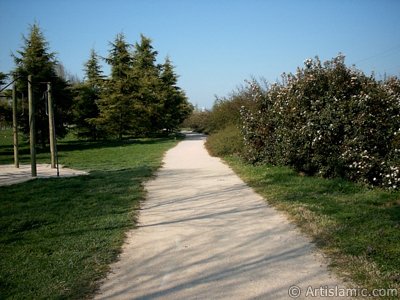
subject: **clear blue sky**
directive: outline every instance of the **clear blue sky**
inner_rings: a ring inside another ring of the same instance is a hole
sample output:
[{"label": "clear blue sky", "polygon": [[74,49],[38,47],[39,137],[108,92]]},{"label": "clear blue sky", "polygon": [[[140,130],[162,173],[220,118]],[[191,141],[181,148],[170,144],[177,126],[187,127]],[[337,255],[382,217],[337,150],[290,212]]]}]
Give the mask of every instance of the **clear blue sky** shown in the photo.
[{"label": "clear blue sky", "polygon": [[[82,65],[88,58],[90,49],[94,48],[101,56],[107,56],[110,43],[119,31],[125,34],[129,43],[138,42],[141,32],[152,39],[161,63],[168,54],[172,60],[180,77],[179,84],[186,92],[191,102],[202,107],[211,107],[215,99],[213,95],[226,96],[252,76],[263,77],[273,83],[284,72],[294,72],[297,66],[301,66],[305,59],[317,55],[324,61],[342,52],[348,65],[354,64],[369,75],[373,70],[379,79],[384,73],[400,76],[400,0],[305,0],[301,1],[255,0],[112,0],[0,0],[0,71],[9,72],[14,66],[10,53],[20,49],[23,35],[27,35],[29,26],[36,21],[42,29],[52,51],[57,52],[57,57],[70,73],[83,77]],[[109,68],[104,68],[106,75]]]}]

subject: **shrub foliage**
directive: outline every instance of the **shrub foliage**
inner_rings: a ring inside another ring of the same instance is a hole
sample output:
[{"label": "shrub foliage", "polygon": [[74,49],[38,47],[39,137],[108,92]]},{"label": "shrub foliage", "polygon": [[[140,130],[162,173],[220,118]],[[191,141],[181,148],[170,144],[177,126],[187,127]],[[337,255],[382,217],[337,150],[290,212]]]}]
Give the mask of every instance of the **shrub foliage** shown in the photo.
[{"label": "shrub foliage", "polygon": [[196,132],[208,134],[208,126],[211,112],[208,110],[201,110],[196,107],[195,107],[191,114],[182,122],[181,127],[185,128],[189,128]]},{"label": "shrub foliage", "polygon": [[243,149],[243,139],[239,127],[234,125],[230,125],[215,133],[211,134],[208,138],[206,142],[206,146],[212,156],[223,156],[235,154],[240,154]]},{"label": "shrub foliage", "polygon": [[297,170],[311,175],[316,174],[326,177],[342,177],[377,186],[398,189],[400,184],[400,80],[394,77],[384,81],[378,81],[372,76],[368,77],[360,71],[346,66],[342,54],[331,60],[323,63],[318,58],[306,60],[304,68],[298,68],[296,74],[283,74],[281,82],[270,85],[253,80],[248,86],[247,90],[254,102],[252,106],[241,107],[241,128],[246,147],[245,158],[254,163],[266,163],[292,166]]}]

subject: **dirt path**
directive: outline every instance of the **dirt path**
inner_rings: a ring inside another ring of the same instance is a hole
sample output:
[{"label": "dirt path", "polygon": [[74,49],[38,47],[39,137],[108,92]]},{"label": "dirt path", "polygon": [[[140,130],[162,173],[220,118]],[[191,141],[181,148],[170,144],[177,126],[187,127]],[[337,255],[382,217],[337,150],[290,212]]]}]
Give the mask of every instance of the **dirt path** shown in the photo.
[{"label": "dirt path", "polygon": [[[168,152],[164,160],[165,164],[155,179],[149,182],[146,187],[148,192],[147,202],[143,203],[139,218],[139,228],[129,233],[119,261],[112,266],[112,271],[103,283],[97,299],[289,299],[288,290],[290,286],[295,285],[303,289],[300,299],[304,299],[309,285],[318,290],[321,286],[341,284],[339,280],[329,274],[321,256],[310,242],[282,215],[267,205],[263,199],[244,183],[224,164],[218,159],[210,157],[203,146],[204,138],[198,135],[189,135],[187,139]],[[293,287],[293,294],[298,291]]]},{"label": "dirt path", "polygon": [[[31,165],[22,165],[21,164],[19,168],[15,168],[14,165],[0,165],[0,186],[10,185],[20,183],[34,179],[31,176]],[[47,164],[37,164],[37,178],[44,178],[57,177],[57,170],[51,168],[51,165]],[[68,168],[64,168],[60,165],[59,174],[60,177],[66,177],[82,175],[87,175],[88,173],[84,171],[75,170]]]}]

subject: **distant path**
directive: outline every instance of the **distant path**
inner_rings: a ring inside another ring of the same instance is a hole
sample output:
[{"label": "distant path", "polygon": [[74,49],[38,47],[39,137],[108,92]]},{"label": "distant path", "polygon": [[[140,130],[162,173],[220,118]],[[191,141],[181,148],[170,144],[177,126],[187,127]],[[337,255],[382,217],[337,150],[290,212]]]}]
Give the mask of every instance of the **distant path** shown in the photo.
[{"label": "distant path", "polygon": [[96,299],[289,299],[288,288],[293,285],[303,287],[302,300],[308,286],[318,287],[338,284],[338,280],[329,274],[321,256],[310,242],[282,215],[267,205],[263,199],[250,188],[228,167],[217,158],[210,157],[204,147],[204,136],[192,134],[165,155],[163,168],[158,172],[157,177],[147,184],[147,200],[143,203],[139,218],[139,228],[129,233],[119,261],[112,266],[112,271],[103,284]]}]

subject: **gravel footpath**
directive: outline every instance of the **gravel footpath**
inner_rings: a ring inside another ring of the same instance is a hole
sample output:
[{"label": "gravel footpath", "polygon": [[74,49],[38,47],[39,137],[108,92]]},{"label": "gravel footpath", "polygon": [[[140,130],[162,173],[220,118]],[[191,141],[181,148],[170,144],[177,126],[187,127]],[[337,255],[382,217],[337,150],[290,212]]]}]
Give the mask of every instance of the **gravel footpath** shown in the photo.
[{"label": "gravel footpath", "polygon": [[118,262],[112,265],[110,274],[102,283],[96,299],[291,299],[288,294],[292,292],[295,297],[298,290],[294,285],[303,291],[298,299],[313,298],[320,299],[328,287],[333,288],[338,285],[344,287],[342,282],[328,272],[324,259],[314,246],[285,216],[266,204],[264,200],[250,188],[226,165],[217,158],[210,157],[204,147],[204,137],[197,134],[188,134],[187,138],[165,154],[164,164],[155,178],[146,184],[147,198],[141,207],[138,223],[138,228],[129,232]]}]

